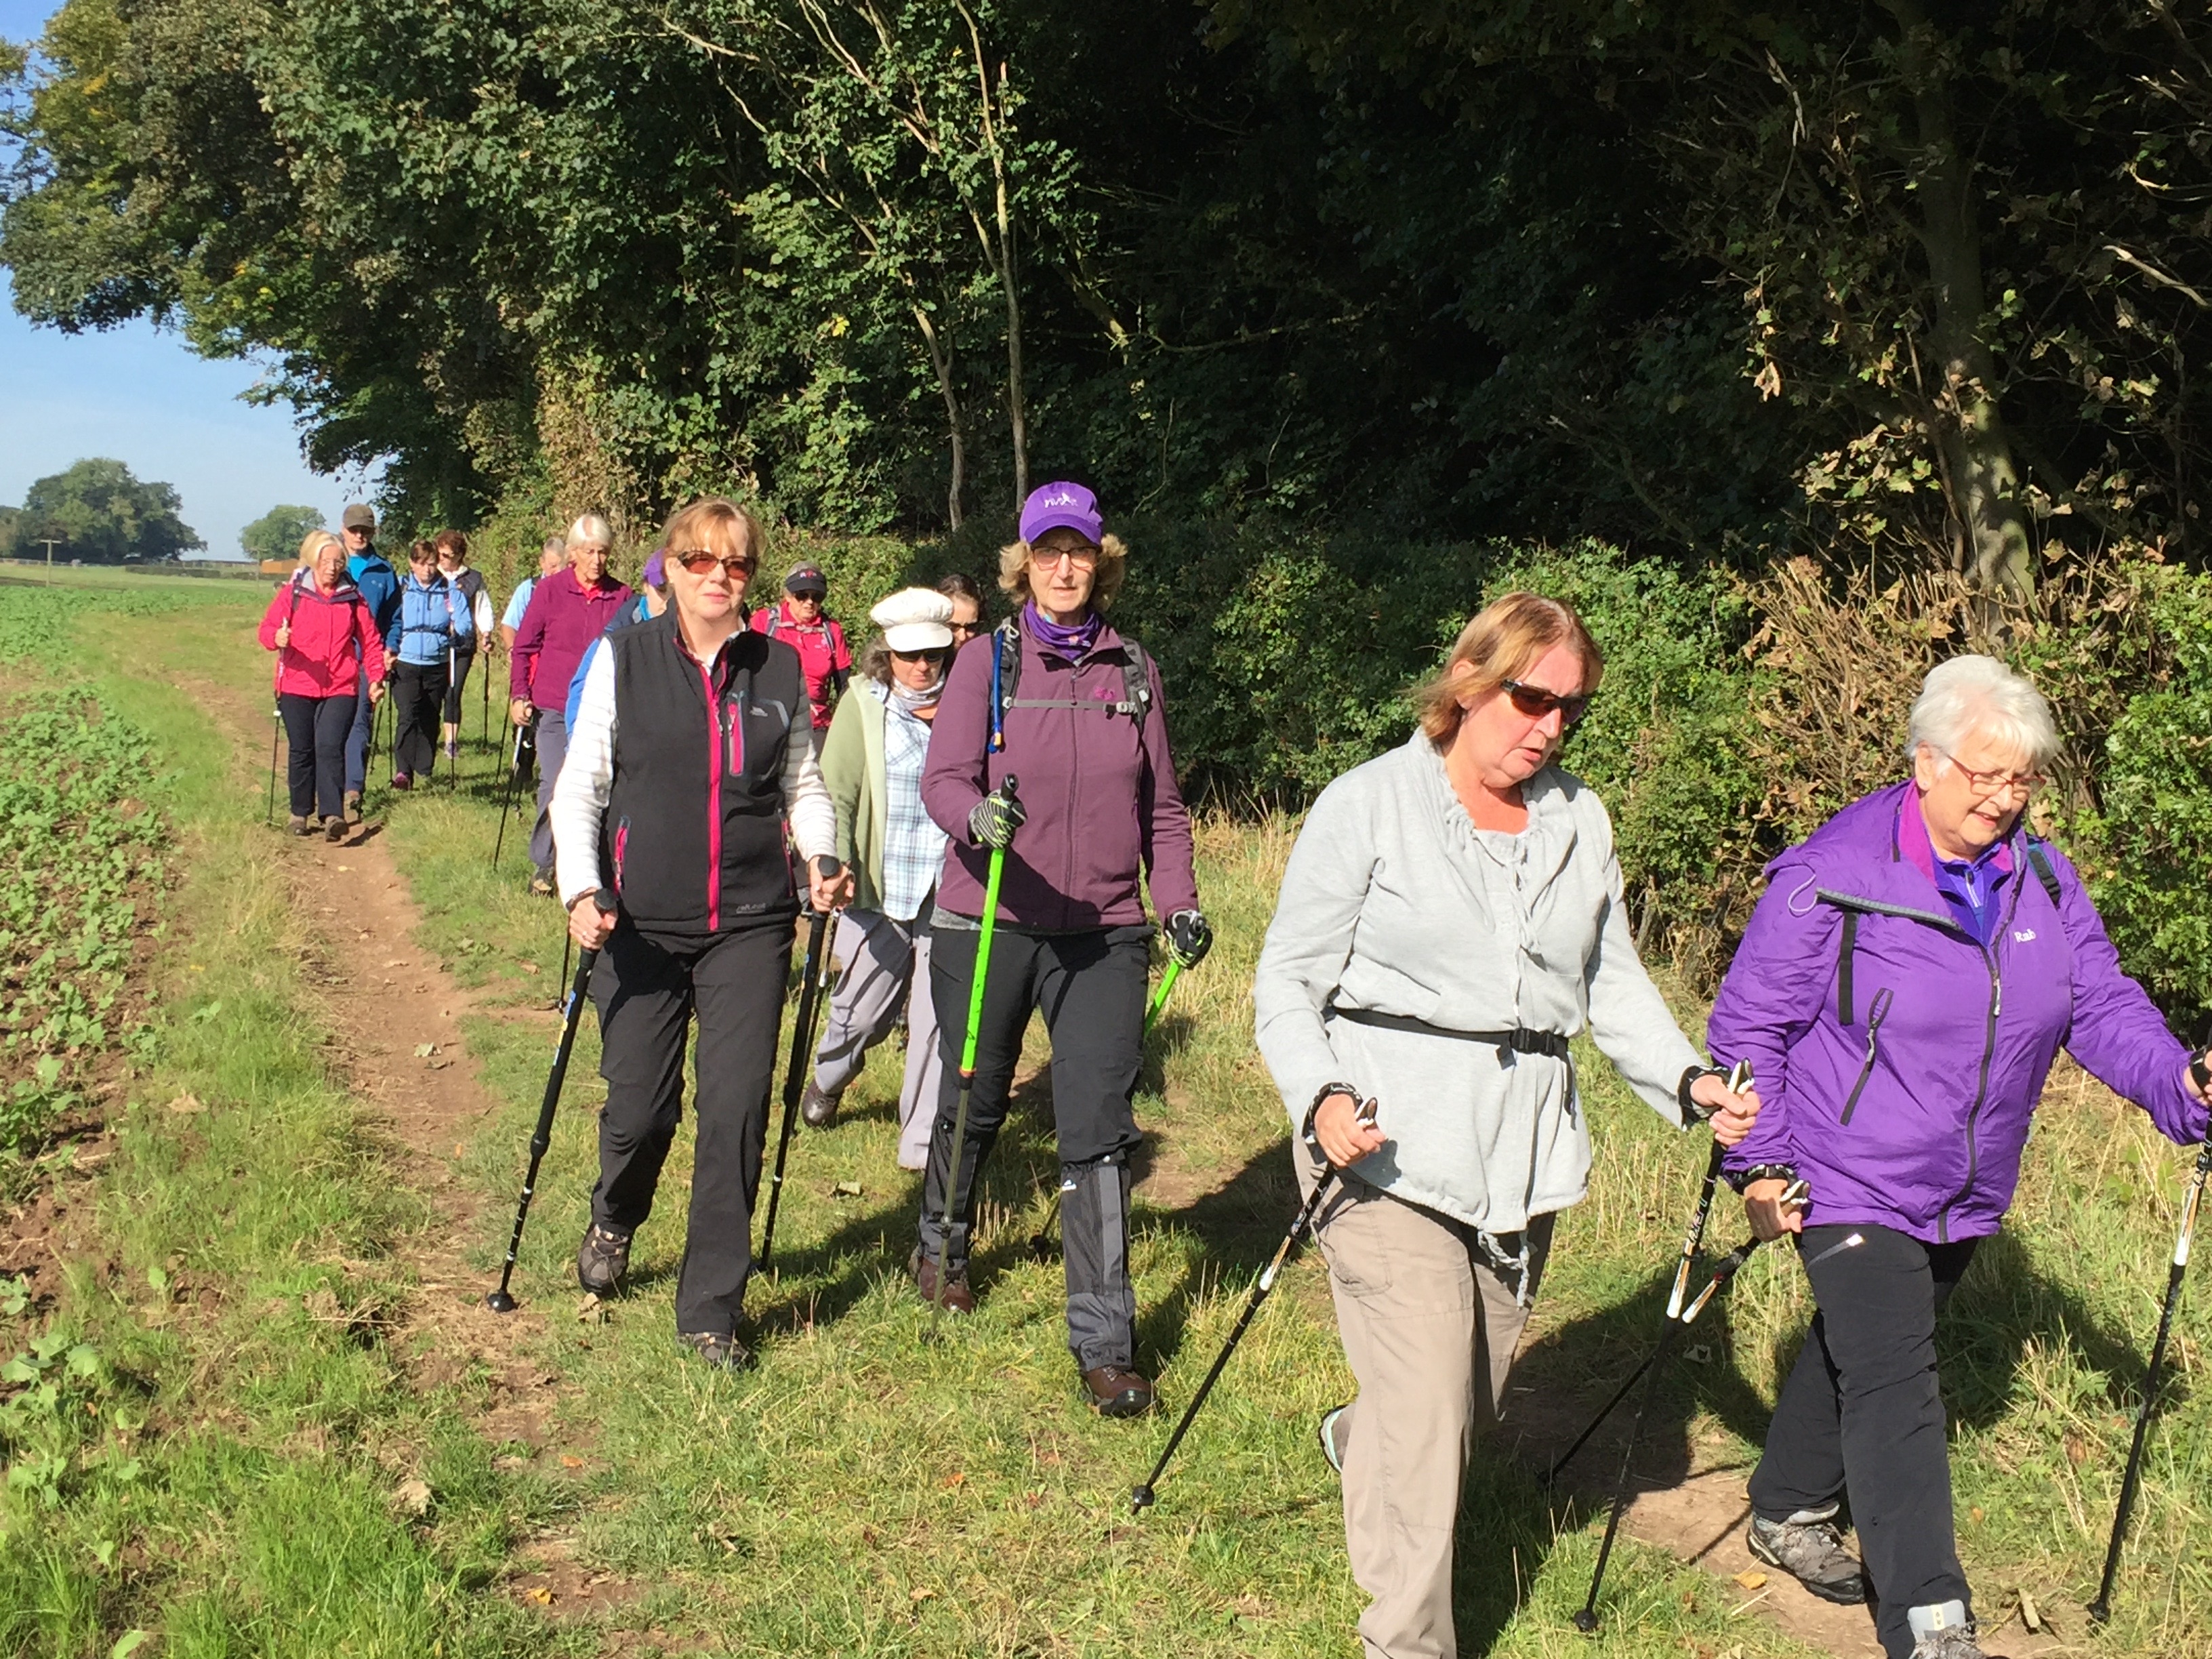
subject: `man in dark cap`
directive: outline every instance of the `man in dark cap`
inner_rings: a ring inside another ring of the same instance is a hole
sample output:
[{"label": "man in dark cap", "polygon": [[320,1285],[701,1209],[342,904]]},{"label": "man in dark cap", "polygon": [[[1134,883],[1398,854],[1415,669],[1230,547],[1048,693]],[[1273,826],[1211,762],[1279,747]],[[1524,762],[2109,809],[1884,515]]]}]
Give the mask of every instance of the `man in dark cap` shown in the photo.
[{"label": "man in dark cap", "polygon": [[784,597],[780,605],[756,610],[750,619],[750,629],[790,643],[799,653],[811,709],[814,746],[818,756],[836,700],[848,685],[854,660],[840,623],[826,613],[827,580],[817,564],[804,562],[793,568],[783,580]]},{"label": "man in dark cap", "polygon": [[[389,661],[399,619],[401,585],[393,568],[374,547],[377,520],[370,506],[357,502],[346,507],[342,516],[342,537],[348,558],[348,571],[385,643]],[[367,750],[371,733],[374,706],[369,695],[369,682],[365,675],[361,678],[359,701],[345,750],[345,808],[347,817],[358,819],[366,774]]]}]

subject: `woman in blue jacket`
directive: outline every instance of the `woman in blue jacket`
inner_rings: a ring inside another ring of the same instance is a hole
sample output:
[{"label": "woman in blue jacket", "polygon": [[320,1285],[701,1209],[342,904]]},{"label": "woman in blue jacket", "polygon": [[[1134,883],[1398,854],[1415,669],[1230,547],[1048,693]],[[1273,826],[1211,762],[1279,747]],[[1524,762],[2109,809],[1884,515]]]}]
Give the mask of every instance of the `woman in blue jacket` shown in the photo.
[{"label": "woman in blue jacket", "polygon": [[392,787],[396,790],[409,790],[418,773],[427,781],[435,764],[444,701],[456,652],[473,647],[474,621],[467,599],[438,570],[432,544],[418,541],[410,549],[408,576],[401,582],[394,636],[388,642],[396,662],[393,697],[397,718]]}]

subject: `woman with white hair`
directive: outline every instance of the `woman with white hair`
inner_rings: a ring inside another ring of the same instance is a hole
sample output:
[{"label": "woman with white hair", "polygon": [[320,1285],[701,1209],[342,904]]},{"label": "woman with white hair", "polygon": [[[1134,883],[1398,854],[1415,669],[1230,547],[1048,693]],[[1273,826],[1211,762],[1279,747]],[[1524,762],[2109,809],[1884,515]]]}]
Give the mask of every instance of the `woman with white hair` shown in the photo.
[{"label": "woman with white hair", "polygon": [[[2025,810],[2059,748],[2049,708],[2032,684],[1990,657],[1967,655],[1935,668],[1912,708],[1906,745],[1911,777],[1852,804],[1768,867],[1769,884],[1721,989],[1708,1030],[1716,1062],[1753,1061],[1767,1109],[1726,1164],[1760,1237],[1794,1232],[1819,1310],[1779,1399],[1751,1492],[1750,1550],[1832,1602],[1878,1601],[1877,1635],[1889,1659],[1982,1659],[1954,1533],[1944,1413],[1936,1368],[1935,1319],[1982,1240],[1996,1233],[2013,1198],[2032,1116],[2058,1048],[2149,1114],[2161,1133],[2184,1145],[2204,1138],[2209,1114],[2198,1064],[2127,975],[2071,862],[2024,827]],[[1848,1495],[1864,1566],[1846,1553],[1833,1521]],[[1786,1182],[1809,1182],[1809,1206],[1782,1207]]]},{"label": "woman with white hair", "polygon": [[870,617],[882,632],[865,647],[860,663],[860,690],[839,701],[820,757],[823,775],[836,810],[837,855],[854,872],[856,898],[838,921],[837,955],[844,963],[800,1109],[810,1127],[831,1126],[843,1091],[858,1075],[868,1050],[888,1036],[903,1008],[908,1024],[907,1060],[898,1106],[898,1163],[909,1170],[924,1169],[943,1071],[930,989],[928,923],[948,836],[927,815],[920,791],[930,738],[953,648],[953,601],[941,592],[911,586],[873,606]]},{"label": "woman with white hair", "polygon": [[588,512],[574,520],[566,537],[568,567],[542,578],[536,586],[513,643],[510,665],[511,716],[517,727],[532,727],[539,774],[538,812],[531,839],[532,890],[543,896],[553,893],[555,848],[550,805],[567,745],[566,696],[586,651],[607,627],[633,590],[605,574],[613,535],[605,518]]}]

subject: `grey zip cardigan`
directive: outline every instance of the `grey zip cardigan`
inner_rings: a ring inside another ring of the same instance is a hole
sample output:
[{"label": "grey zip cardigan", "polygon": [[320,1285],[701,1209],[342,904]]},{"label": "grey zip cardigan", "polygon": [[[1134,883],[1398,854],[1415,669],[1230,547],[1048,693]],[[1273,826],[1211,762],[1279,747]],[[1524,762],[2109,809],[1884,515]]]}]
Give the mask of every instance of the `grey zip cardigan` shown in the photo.
[{"label": "grey zip cardigan", "polygon": [[[1418,729],[1408,743],[1334,780],[1315,804],[1291,851],[1254,987],[1257,1042],[1294,1125],[1302,1125],[1321,1087],[1339,1081],[1378,1098],[1386,1145],[1351,1172],[1377,1188],[1497,1235],[1583,1198],[1592,1151],[1566,1061],[1439,1033],[1523,1029],[1570,1037],[1586,1029],[1626,1081],[1672,1125],[1686,1127],[1677,1093],[1686,1070],[1703,1064],[1640,963],[1626,920],[1610,820],[1594,791],[1560,768],[1545,768],[1522,786],[1529,823],[1519,836],[1478,832],[1451,788],[1437,748]],[[1418,1022],[1438,1032],[1382,1028],[1336,1015],[1347,1008]]]}]

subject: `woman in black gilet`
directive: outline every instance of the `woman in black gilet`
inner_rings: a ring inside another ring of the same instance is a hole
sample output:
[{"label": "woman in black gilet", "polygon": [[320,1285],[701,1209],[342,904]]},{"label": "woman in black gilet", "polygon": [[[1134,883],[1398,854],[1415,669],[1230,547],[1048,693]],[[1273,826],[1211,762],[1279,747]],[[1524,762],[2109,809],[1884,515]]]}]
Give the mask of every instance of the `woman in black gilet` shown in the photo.
[{"label": "woman in black gilet", "polygon": [[[608,1098],[600,1117],[600,1176],[577,1266],[583,1287],[603,1296],[618,1290],[680,1118],[685,1039],[692,1014],[698,1016],[698,1127],[687,1239],[675,1297],[678,1340],[716,1367],[741,1365],[750,1358],[737,1334],[750,1262],[750,1216],[762,1172],[768,1098],[798,902],[784,848],[784,823],[808,866],[815,907],[842,904],[850,887],[835,861],[835,811],[812,756],[810,708],[798,655],[787,644],[744,629],[743,600],[763,540],[745,507],[710,496],[678,510],[662,536],[672,605],[660,617],[611,630],[589,664],[551,806],[559,889],[578,945],[601,951],[591,988],[600,1017]],[[599,908],[602,889],[618,896],[615,912]]]}]

